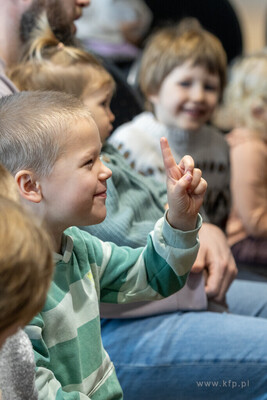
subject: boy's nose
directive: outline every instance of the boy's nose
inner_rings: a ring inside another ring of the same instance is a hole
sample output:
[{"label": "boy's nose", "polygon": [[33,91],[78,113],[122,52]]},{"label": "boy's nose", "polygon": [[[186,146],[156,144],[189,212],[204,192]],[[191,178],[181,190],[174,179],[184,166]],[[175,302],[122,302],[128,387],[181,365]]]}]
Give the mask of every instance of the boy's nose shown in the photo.
[{"label": "boy's nose", "polygon": [[199,102],[203,100],[204,96],[204,89],[202,85],[195,85],[192,89],[191,95],[193,100]]},{"label": "boy's nose", "polygon": [[76,0],[76,5],[78,5],[80,7],[85,7],[90,5],[91,1],[92,0]]},{"label": "boy's nose", "polygon": [[99,179],[101,180],[105,180],[109,179],[112,175],[112,171],[101,162],[101,170],[99,175]]},{"label": "boy's nose", "polygon": [[111,110],[110,108],[108,114],[110,122],[113,122],[115,120],[115,116]]}]

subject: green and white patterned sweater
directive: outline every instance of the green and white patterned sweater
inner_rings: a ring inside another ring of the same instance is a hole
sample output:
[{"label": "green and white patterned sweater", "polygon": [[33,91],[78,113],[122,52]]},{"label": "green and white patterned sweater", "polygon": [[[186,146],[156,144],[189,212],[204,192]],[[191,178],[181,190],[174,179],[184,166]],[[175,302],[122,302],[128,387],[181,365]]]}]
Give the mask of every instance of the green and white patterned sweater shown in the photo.
[{"label": "green and white patterned sweater", "polygon": [[102,241],[75,227],[67,229],[64,236],[62,255],[56,254],[56,263],[54,276],[43,311],[37,315],[26,328],[34,349],[36,365],[36,384],[40,400],[80,399],[117,400],[122,399],[123,395],[113,365],[103,347],[101,339],[99,309],[99,301],[121,303],[142,300],[160,299],[177,291],[183,287],[190,269],[196,257],[199,246],[197,233],[201,225],[201,218],[199,215],[196,230],[184,232],[171,228],[164,217],[159,220],[150,234],[145,248],[132,249],[128,247],[119,247],[112,243]]}]

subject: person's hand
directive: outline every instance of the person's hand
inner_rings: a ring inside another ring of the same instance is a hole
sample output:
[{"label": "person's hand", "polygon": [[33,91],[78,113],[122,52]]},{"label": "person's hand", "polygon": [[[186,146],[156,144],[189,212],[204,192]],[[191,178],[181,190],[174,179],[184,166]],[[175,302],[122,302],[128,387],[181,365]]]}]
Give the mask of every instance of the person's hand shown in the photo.
[{"label": "person's hand", "polygon": [[187,155],[183,157],[179,164],[176,163],[171,152],[167,139],[164,136],[160,141],[162,154],[166,172],[167,180],[167,189],[169,209],[167,213],[167,219],[171,226],[177,229],[184,230],[190,230],[195,229],[198,213],[203,201],[207,186],[207,182],[201,177],[202,174],[200,169],[194,168],[194,161],[192,157]]},{"label": "person's hand", "polygon": [[236,265],[225,235],[220,228],[215,225],[208,223],[203,223],[203,224],[199,231],[200,248],[195,262],[192,269],[193,274],[204,270],[206,273],[206,279],[205,290],[208,298],[212,299],[216,302],[220,303],[224,302],[226,292],[237,274],[237,270]]}]

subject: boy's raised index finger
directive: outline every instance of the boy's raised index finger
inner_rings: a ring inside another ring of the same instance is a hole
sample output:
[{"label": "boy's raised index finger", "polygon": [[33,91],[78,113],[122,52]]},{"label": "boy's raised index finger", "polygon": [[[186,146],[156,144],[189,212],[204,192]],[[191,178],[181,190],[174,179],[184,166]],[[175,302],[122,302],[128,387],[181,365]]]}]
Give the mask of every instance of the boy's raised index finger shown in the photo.
[{"label": "boy's raised index finger", "polygon": [[192,175],[193,174],[194,166],[194,161],[192,157],[188,155],[184,156],[181,161],[177,164],[172,154],[167,138],[163,137],[160,140],[161,149],[164,163],[165,169],[174,172],[174,169],[175,170],[177,174],[177,168],[184,174],[188,172]]},{"label": "boy's raised index finger", "polygon": [[168,141],[166,137],[161,137],[160,142],[163,159],[165,168],[168,169],[169,169],[177,165],[172,154]]}]

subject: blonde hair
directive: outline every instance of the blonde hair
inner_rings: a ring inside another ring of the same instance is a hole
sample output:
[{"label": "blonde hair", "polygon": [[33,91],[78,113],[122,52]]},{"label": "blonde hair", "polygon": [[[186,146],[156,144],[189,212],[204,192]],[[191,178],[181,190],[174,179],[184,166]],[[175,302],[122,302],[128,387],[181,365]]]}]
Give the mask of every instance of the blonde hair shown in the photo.
[{"label": "blonde hair", "polygon": [[0,196],[2,196],[8,198],[17,202],[19,202],[19,193],[14,178],[2,164],[0,164]]},{"label": "blonde hair", "polygon": [[264,107],[267,107],[267,51],[264,51],[253,54],[244,56],[236,60],[231,69],[230,68],[229,81],[225,91],[223,106],[221,113],[223,113],[223,118],[228,121],[229,125],[236,126],[243,126],[256,131],[266,136],[266,125],[258,119],[253,116],[253,109]]},{"label": "blonde hair", "polygon": [[206,68],[211,74],[218,74],[220,81],[220,97],[222,94],[226,80],[226,71],[227,61],[226,54],[220,41],[212,34],[202,28],[198,21],[192,18],[187,18],[179,24],[166,27],[159,30],[150,37],[144,50],[141,63],[139,79],[140,87],[147,100],[150,95],[157,94],[164,79],[173,69],[187,62],[191,62],[193,66],[200,65]]},{"label": "blonde hair", "polygon": [[57,160],[63,153],[71,131],[75,129],[75,125],[79,120],[84,119],[92,123],[92,117],[87,107],[79,100],[73,96],[60,92],[46,92],[37,91],[33,92],[22,92],[0,98],[0,162],[14,175],[20,170],[25,169],[33,171],[38,176],[48,176]]},{"label": "blonde hair", "polygon": [[1,222],[0,227],[0,334],[16,323],[20,322],[22,326],[28,323],[42,308],[46,298],[46,294],[49,288],[53,270],[52,248],[48,235],[38,224],[35,220],[30,219],[21,206],[12,200],[4,197],[0,195],[0,218]]},{"label": "blonde hair", "polygon": [[91,54],[79,48],[70,46],[66,46],[59,42],[50,28],[45,14],[42,14],[33,33],[28,52],[25,56],[23,62],[9,70],[7,74],[10,78],[20,90],[51,90],[62,91],[72,94],[76,97],[82,99],[86,96],[93,93],[106,85],[110,85],[112,91],[114,91],[115,85],[113,78],[103,66],[98,59]]}]

